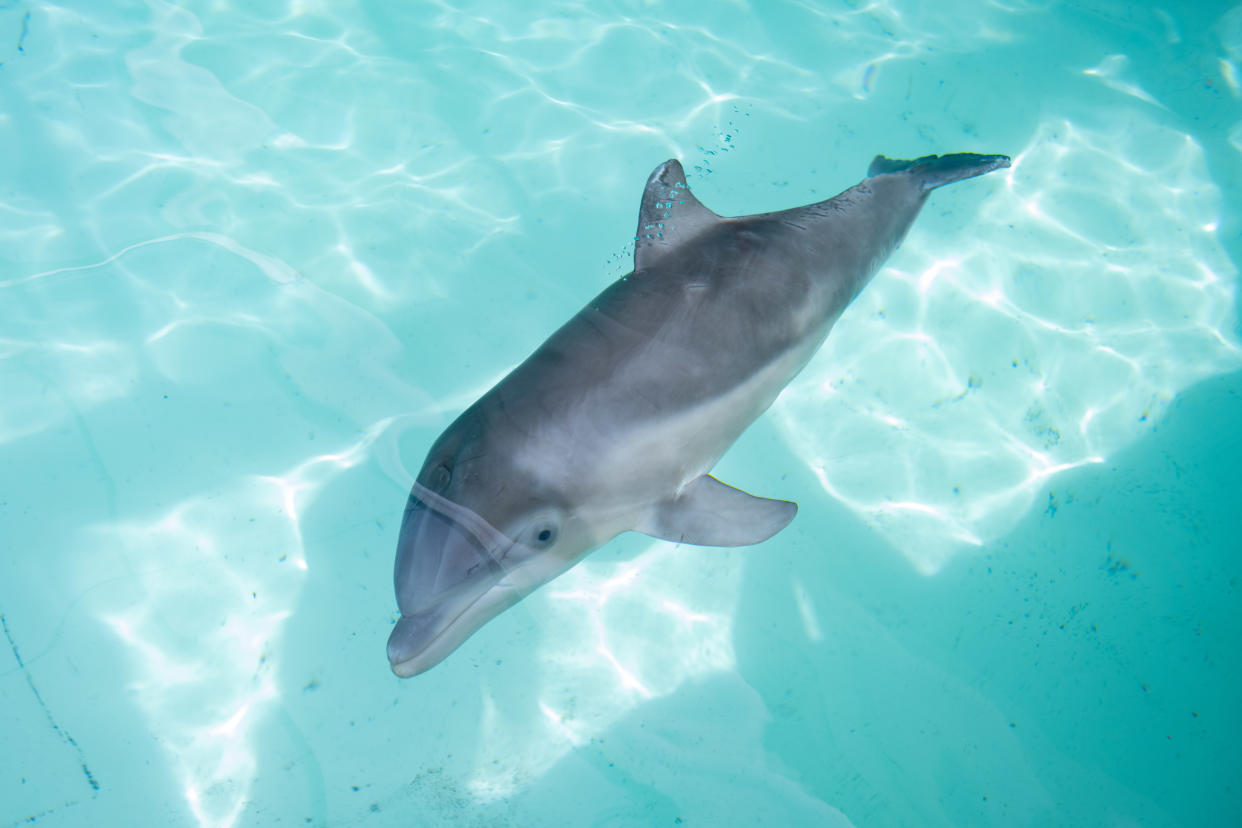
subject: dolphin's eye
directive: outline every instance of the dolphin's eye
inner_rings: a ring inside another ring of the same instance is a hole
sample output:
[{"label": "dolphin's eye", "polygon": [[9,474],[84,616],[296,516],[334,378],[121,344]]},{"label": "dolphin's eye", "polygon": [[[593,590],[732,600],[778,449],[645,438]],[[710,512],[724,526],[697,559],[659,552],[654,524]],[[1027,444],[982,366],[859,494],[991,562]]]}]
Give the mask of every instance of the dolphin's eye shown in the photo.
[{"label": "dolphin's eye", "polygon": [[558,528],[556,524],[546,519],[535,523],[528,532],[528,545],[536,549],[543,549],[551,546],[556,542],[558,535]]}]

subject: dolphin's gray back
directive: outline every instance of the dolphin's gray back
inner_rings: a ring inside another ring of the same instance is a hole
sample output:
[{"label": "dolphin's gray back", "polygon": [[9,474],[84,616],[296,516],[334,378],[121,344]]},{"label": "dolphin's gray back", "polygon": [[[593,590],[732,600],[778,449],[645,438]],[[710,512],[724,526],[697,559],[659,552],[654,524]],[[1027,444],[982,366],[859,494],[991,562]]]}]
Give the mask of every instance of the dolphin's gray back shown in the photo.
[{"label": "dolphin's gray back", "polygon": [[900,243],[933,188],[1006,165],[1004,156],[950,155],[899,162],[877,156],[871,166],[872,176],[830,200],[784,211],[733,218],[720,218],[697,202],[685,187],[683,170],[676,161],[667,162],[653,173],[644,193],[634,271],[606,288],[477,404],[476,415],[505,420],[520,432],[547,427],[551,421],[565,433],[611,434],[721,397],[757,377],[766,377],[738,417],[732,435],[720,435],[725,447],[774,400],[779,391],[810,359],[837,318]]}]

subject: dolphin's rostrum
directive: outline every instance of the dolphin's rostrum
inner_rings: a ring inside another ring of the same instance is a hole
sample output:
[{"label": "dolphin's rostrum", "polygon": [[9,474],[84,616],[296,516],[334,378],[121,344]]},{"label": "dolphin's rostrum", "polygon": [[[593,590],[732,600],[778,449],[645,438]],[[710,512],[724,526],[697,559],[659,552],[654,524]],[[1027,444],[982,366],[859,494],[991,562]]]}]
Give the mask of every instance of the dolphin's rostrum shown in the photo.
[{"label": "dolphin's rostrum", "polygon": [[649,178],[641,202],[633,272],[610,285],[499,383],[459,416],[433,445],[409,496],[397,548],[395,586],[401,616],[388,641],[388,658],[397,676],[413,676],[438,664],[482,625],[625,530],[695,545],[741,546],[759,543],[783,529],[796,514],[796,503],[753,496],[709,476],[713,465],[813,356],[835,321],[898,245],[933,188],[1009,166],[1005,155],[952,154],[905,161],[876,157],[865,180],[830,200],[790,210],[735,218],[720,217],[701,205],[687,187],[681,164],[667,160]]}]

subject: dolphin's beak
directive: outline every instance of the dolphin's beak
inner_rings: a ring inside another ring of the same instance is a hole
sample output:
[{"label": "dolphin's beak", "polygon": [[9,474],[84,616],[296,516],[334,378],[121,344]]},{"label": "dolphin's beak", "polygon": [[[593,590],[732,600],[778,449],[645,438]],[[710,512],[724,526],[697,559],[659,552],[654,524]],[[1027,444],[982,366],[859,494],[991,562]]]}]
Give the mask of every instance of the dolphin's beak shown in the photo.
[{"label": "dolphin's beak", "polygon": [[416,484],[407,504],[399,540],[394,579],[397,600],[402,616],[389,637],[387,652],[393,672],[405,678],[422,672],[440,662],[476,630],[506,606],[494,607],[499,596],[480,601],[499,584],[504,572],[500,562],[512,544],[471,511],[450,502]]}]

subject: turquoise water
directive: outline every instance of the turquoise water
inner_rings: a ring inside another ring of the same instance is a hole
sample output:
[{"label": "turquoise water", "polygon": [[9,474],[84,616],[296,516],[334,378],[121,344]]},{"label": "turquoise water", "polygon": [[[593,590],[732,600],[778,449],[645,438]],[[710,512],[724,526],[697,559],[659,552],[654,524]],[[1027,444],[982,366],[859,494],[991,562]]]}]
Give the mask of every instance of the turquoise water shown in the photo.
[{"label": "turquoise water", "polygon": [[[4,3],[0,7],[0,587],[1,825],[579,825],[1138,826],[1242,824],[1242,618],[1238,611],[1242,382],[1237,296],[1242,180],[1242,5],[998,0],[744,3],[141,2]],[[757,493],[802,504],[791,528],[754,549],[699,549],[625,535],[484,628],[443,664],[409,681],[390,674],[383,647],[397,613],[391,583],[396,534],[413,470],[449,421],[629,264],[641,185],[659,161],[679,157],[700,200],[722,214],[754,213],[820,200],[860,180],[874,153],[903,157],[953,150],[1012,154],[1013,169],[936,192],[902,248],[842,319],[817,359],[719,464],[720,477]]]}]

